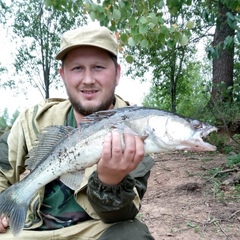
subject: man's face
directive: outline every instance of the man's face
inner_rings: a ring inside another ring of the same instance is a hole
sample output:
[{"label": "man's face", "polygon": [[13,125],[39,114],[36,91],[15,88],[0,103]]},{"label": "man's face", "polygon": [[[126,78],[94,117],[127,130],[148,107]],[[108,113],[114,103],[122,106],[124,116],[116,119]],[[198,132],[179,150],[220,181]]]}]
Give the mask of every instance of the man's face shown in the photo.
[{"label": "man's face", "polygon": [[118,84],[120,76],[120,66],[116,66],[108,52],[100,48],[88,46],[81,46],[81,47],[74,49],[68,53],[64,61],[63,67],[60,70],[60,74],[63,80],[70,100],[74,108],[79,114],[83,115],[87,115],[100,110],[105,110],[109,109],[113,107],[114,95],[115,88]]}]

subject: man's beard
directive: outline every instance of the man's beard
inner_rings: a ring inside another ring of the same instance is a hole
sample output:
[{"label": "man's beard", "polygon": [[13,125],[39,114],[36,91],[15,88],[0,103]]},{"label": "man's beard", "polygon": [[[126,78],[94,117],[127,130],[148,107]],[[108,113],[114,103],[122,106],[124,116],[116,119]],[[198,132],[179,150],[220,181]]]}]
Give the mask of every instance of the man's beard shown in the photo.
[{"label": "man's beard", "polygon": [[110,107],[115,101],[115,96],[114,91],[111,96],[107,99],[106,100],[101,102],[102,103],[97,106],[85,106],[80,103],[82,102],[79,102],[69,96],[69,99],[75,111],[84,116],[86,116],[95,112],[104,110],[108,110]]}]

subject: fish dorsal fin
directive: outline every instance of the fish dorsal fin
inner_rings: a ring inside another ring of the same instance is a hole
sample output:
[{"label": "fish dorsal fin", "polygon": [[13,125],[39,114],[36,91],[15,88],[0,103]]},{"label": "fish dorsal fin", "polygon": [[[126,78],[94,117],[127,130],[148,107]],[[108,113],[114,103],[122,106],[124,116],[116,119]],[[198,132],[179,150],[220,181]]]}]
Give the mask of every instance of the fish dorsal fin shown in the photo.
[{"label": "fish dorsal fin", "polygon": [[117,113],[117,109],[113,109],[109,110],[99,111],[86,116],[79,122],[79,124],[81,127],[82,128],[88,127],[90,125],[95,122],[100,121],[104,119],[106,119]]},{"label": "fish dorsal fin", "polygon": [[82,181],[84,172],[86,170],[80,170],[75,172],[64,174],[65,175],[61,175],[60,180],[63,183],[68,187],[75,191],[75,190],[79,189],[80,186]]},{"label": "fish dorsal fin", "polygon": [[33,144],[33,149],[29,151],[28,157],[29,157],[26,161],[27,169],[31,170],[35,168],[38,163],[56,146],[58,142],[59,142],[71,132],[76,128],[74,128],[69,126],[65,126],[59,125],[61,126],[52,125],[54,126],[49,126],[45,128],[38,134],[37,139],[34,145]]}]

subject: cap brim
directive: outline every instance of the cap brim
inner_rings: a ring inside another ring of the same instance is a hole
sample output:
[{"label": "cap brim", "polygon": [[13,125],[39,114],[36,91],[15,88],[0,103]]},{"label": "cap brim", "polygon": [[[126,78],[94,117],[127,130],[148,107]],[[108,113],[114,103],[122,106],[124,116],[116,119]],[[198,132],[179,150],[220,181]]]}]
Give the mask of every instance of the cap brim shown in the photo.
[{"label": "cap brim", "polygon": [[89,44],[82,44],[71,46],[68,47],[59,52],[55,57],[56,60],[62,60],[67,53],[76,48],[83,46],[88,46],[97,47],[105,50],[111,53],[115,56],[117,56],[116,52],[111,51],[107,48],[105,48],[96,44],[91,44],[87,43]]}]

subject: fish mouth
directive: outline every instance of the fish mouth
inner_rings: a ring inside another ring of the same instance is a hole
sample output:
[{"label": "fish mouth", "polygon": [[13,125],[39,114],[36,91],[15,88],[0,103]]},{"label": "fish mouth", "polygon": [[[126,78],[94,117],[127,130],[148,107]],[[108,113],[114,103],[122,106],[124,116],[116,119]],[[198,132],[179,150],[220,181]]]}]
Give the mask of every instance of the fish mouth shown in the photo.
[{"label": "fish mouth", "polygon": [[208,126],[210,127],[206,127],[206,128],[201,130],[201,134],[200,135],[202,138],[206,138],[210,133],[215,131],[216,132],[217,132],[217,128],[213,126]]},{"label": "fish mouth", "polygon": [[204,141],[204,137],[205,138],[211,133],[215,131],[216,133],[217,129],[217,128],[213,126],[208,126],[210,127],[206,127],[203,129],[199,129],[194,135],[193,139],[189,140],[184,142],[183,145],[186,145],[180,150],[195,151],[193,152],[211,151],[216,151],[217,149],[217,147],[209,143]]}]

